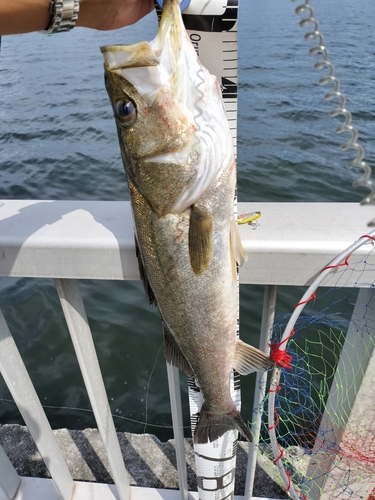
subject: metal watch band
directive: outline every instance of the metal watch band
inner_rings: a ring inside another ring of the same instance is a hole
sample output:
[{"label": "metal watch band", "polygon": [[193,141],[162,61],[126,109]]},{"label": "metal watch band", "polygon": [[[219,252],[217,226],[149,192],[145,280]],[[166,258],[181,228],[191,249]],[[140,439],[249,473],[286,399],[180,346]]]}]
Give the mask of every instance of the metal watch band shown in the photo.
[{"label": "metal watch band", "polygon": [[56,33],[65,32],[69,31],[74,28],[78,17],[79,7],[79,0],[51,0],[50,9],[51,15],[53,16],[51,25],[47,32],[49,34]]}]

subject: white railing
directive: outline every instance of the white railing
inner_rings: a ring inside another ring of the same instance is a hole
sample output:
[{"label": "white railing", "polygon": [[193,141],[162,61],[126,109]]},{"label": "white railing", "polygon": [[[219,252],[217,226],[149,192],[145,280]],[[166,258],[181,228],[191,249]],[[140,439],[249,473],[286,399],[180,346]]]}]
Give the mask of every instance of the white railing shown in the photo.
[{"label": "white railing", "polygon": [[[130,487],[115,430],[83,303],[79,291],[77,279],[139,279],[134,247],[132,219],[129,202],[24,201],[4,200],[0,206],[0,276],[27,277],[50,277],[55,279],[55,283],[97,423],[108,457],[117,492],[110,488],[101,492],[101,498],[137,499],[176,498],[198,498],[196,493],[188,493],[182,429],[181,403],[177,370],[169,366],[168,371],[180,488],[180,493],[158,491],[154,496],[140,488]],[[242,240],[249,259],[240,272],[240,283],[267,284],[263,313],[261,348],[265,350],[273,318],[276,296],[276,285],[307,285],[317,272],[361,235],[367,233],[366,221],[373,218],[373,207],[351,204],[239,203],[239,213],[260,210],[262,215],[259,227],[255,230],[248,226],[240,226]],[[0,314],[0,370],[48,468],[60,499],[67,500],[86,498],[82,486],[74,482],[56,442],[50,426],[4,318]],[[25,489],[30,487],[30,482],[20,478],[0,446],[0,495],[0,499],[33,498]],[[250,448],[245,498],[251,498],[257,448],[254,444]],[[263,395],[258,391],[255,397],[254,408]],[[87,498],[94,498],[91,489]],[[257,386],[262,386],[259,376]]]}]

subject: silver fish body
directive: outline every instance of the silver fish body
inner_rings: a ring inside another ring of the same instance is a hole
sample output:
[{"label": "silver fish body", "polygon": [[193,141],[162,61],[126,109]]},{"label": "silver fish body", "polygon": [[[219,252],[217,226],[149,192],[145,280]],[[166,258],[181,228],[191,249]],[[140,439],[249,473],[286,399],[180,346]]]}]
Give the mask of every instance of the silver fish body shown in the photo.
[{"label": "silver fish body", "polygon": [[104,56],[106,86],[115,114],[121,150],[130,191],[140,272],[151,303],[157,304],[163,321],[165,353],[167,360],[198,380],[204,401],[194,437],[195,442],[202,443],[215,440],[229,429],[236,428],[250,441],[251,433],[236,409],[230,394],[230,377],[233,367],[242,374],[270,368],[273,364],[261,351],[238,340],[237,331],[238,298],[236,276],[236,262],[241,264],[245,257],[233,213],[236,177],[236,171],[232,140],[217,81],[200,63],[183,26],[178,0],[165,0],[159,31],[155,40],[134,45],[106,46],[101,49]]}]

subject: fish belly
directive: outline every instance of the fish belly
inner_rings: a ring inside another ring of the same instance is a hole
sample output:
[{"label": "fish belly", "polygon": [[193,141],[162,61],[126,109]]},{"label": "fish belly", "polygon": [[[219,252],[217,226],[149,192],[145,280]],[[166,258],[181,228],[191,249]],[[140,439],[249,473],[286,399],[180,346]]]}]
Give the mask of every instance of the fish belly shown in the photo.
[{"label": "fish belly", "polygon": [[234,406],[230,394],[230,374],[233,367],[236,343],[238,298],[236,280],[233,274],[233,264],[230,251],[230,222],[233,215],[233,206],[235,183],[235,172],[232,165],[198,203],[211,213],[213,227],[212,254],[208,267],[203,273],[196,275],[192,269],[189,254],[189,232],[190,210],[180,213],[171,213],[159,218],[134,185],[130,188],[137,240],[146,274],[154,294],[163,320],[192,368],[200,386],[206,403],[220,411],[226,411]]}]

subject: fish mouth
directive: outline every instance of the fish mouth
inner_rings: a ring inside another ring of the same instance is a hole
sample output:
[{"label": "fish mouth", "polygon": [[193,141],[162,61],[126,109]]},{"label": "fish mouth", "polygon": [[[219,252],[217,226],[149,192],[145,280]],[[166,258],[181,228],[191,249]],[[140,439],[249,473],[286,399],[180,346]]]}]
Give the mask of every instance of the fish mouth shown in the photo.
[{"label": "fish mouth", "polygon": [[137,158],[148,163],[152,162],[185,165],[186,168],[195,173],[193,182],[189,182],[172,208],[173,211],[182,212],[197,202],[216,180],[234,164],[233,144],[231,134],[225,114],[220,88],[216,79],[201,64],[184,26],[178,0],[164,0],[164,4],[159,29],[156,37],[150,42],[145,41],[132,45],[110,45],[101,47],[106,72],[111,76],[118,74],[135,89],[138,98],[143,100],[147,108],[157,110],[165,117],[165,122],[170,124],[170,134],[178,134],[178,123],[183,124],[184,148],[180,149],[182,141],[178,141],[169,151],[163,150],[163,154],[152,157],[142,154]]},{"label": "fish mouth", "polygon": [[145,41],[130,45],[108,45],[100,48],[104,58],[104,65],[107,70],[119,73],[130,83],[134,86],[146,101],[148,105],[152,105],[158,92],[166,87],[166,82],[169,82],[170,92],[176,95],[183,77],[180,71],[179,57],[182,46],[182,38],[185,33],[178,0],[165,0],[157,36],[150,42]]}]

